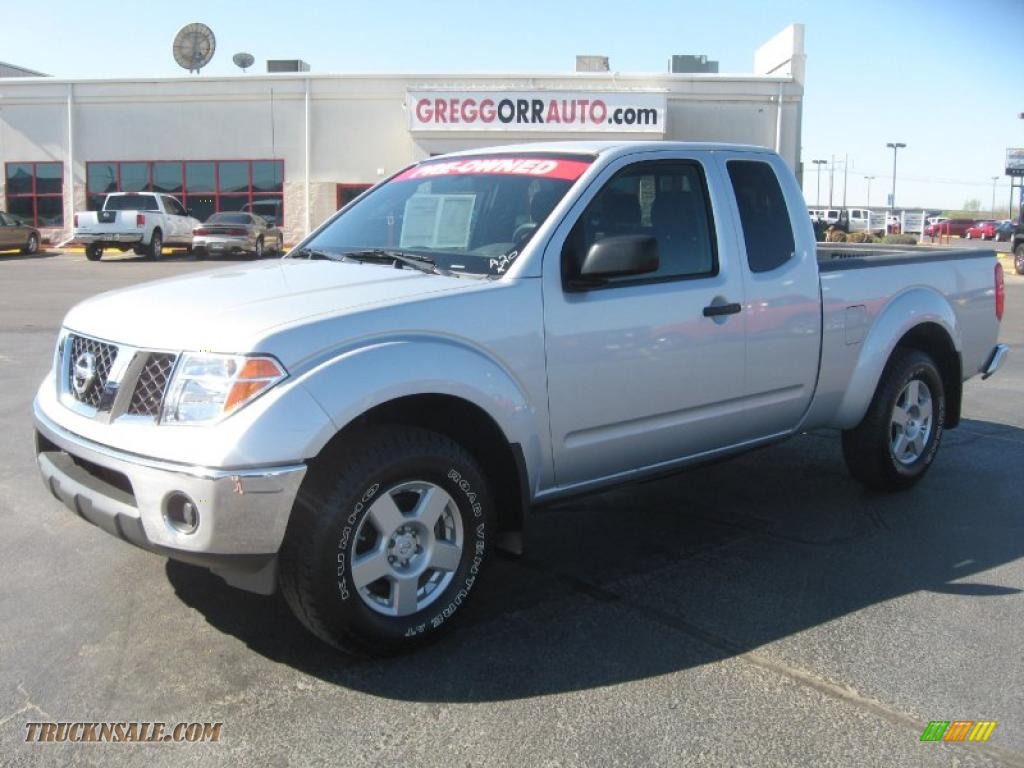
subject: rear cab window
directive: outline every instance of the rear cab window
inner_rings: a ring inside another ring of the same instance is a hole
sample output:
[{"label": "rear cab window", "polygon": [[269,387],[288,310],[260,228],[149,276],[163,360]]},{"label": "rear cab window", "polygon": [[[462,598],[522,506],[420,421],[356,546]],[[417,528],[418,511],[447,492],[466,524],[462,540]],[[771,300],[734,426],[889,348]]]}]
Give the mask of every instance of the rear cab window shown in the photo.
[{"label": "rear cab window", "polygon": [[151,194],[127,194],[125,195],[111,196],[107,198],[104,209],[110,211],[131,210],[159,212],[156,196]]},{"label": "rear cab window", "polygon": [[762,161],[740,160],[729,160],[727,164],[743,232],[748,265],[751,272],[758,273],[769,272],[782,266],[795,256],[795,242],[789,212],[776,173],[769,163]]}]

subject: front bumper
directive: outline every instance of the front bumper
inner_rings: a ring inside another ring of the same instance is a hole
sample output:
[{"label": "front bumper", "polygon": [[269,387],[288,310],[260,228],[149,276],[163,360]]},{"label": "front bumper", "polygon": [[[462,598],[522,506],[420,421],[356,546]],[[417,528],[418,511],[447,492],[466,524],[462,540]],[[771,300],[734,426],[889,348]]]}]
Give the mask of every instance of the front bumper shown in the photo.
[{"label": "front bumper", "polygon": [[[35,406],[36,457],[44,482],[54,496],[77,514],[111,534],[144,548],[178,560],[208,567],[231,584],[252,591],[270,594],[276,586],[276,559],[298,489],[307,469],[304,464],[238,469],[216,469],[160,461],[118,451],[74,435],[53,422]],[[168,517],[168,506],[175,494],[185,494],[198,510],[198,526],[188,534],[175,527]]]}]

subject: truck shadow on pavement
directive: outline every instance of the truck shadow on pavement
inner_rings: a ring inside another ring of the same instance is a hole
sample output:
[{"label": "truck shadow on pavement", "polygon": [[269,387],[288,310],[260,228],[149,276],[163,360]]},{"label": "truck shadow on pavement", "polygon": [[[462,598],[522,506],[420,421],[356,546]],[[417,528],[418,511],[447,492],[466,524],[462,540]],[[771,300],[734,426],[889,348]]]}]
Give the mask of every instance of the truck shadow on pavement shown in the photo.
[{"label": "truck shadow on pavement", "polygon": [[[279,596],[261,597],[229,588],[205,570],[170,562],[166,572],[178,596],[220,630],[239,638],[259,654],[338,685],[393,699],[430,702],[497,701],[594,688],[647,678],[732,657],[915,591],[938,593],[960,600],[1013,600],[1003,610],[1020,610],[1020,591],[971,576],[1024,556],[1019,493],[1019,468],[1024,465],[1024,430],[990,422],[968,421],[950,433],[928,477],[911,492],[886,496],[867,493],[846,474],[835,433],[812,433],[729,462],[563,504],[536,513],[531,521],[525,558],[494,557],[464,619],[441,642],[412,654],[388,659],[355,659],[338,655],[304,632]],[[934,619],[941,626],[941,609],[936,607]]]}]

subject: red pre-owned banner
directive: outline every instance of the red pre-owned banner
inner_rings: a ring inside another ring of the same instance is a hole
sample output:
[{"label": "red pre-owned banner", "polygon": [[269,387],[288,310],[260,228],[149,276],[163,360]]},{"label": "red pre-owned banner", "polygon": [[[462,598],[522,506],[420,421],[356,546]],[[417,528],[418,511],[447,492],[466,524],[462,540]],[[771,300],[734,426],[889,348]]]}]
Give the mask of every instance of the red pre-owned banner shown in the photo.
[{"label": "red pre-owned banner", "polygon": [[396,177],[395,181],[402,181],[448,175],[471,174],[488,174],[521,175],[574,181],[580,177],[591,163],[585,161],[538,157],[471,157],[458,160],[425,163],[409,169]]}]

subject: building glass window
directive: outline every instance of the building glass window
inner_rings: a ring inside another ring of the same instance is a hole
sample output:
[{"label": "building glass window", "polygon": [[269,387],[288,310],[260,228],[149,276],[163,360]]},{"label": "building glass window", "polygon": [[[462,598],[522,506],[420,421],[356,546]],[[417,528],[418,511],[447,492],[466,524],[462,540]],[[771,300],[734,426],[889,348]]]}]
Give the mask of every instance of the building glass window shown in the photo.
[{"label": "building glass window", "polygon": [[373,185],[362,183],[347,183],[337,185],[336,209],[339,210],[352,201],[366,190]]},{"label": "building glass window", "polygon": [[183,189],[183,173],[182,162],[158,162],[153,164],[152,176],[153,180],[153,190],[170,194],[179,194]]},{"label": "building glass window", "polygon": [[89,210],[101,209],[106,194],[118,191],[155,191],[175,195],[197,220],[205,221],[212,214],[222,211],[251,211],[278,225],[283,224],[283,160],[216,160],[204,161],[91,162],[87,163],[87,189]]},{"label": "building glass window", "polygon": [[129,192],[134,192],[151,191],[149,176],[149,164],[142,162],[126,162],[120,164],[120,191]]},{"label": "building glass window", "polygon": [[63,166],[60,162],[20,163],[6,163],[5,173],[6,185],[6,206],[7,212],[36,227],[63,227]]}]

